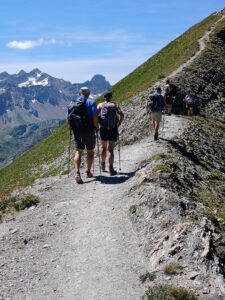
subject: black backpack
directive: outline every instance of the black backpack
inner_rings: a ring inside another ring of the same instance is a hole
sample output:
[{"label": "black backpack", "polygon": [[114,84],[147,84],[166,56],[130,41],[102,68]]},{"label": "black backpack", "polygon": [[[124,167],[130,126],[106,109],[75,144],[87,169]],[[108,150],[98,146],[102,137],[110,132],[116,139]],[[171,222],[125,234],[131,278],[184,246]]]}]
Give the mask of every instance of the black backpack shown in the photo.
[{"label": "black backpack", "polygon": [[74,102],[73,103],[68,109],[68,123],[75,133],[84,133],[90,131],[93,127],[90,125],[88,113],[86,105],[86,99],[81,99]]},{"label": "black backpack", "polygon": [[115,127],[117,122],[117,108],[115,104],[113,103],[104,103],[102,106],[101,113],[100,111],[99,119],[101,127],[108,129],[111,129]]},{"label": "black backpack", "polygon": [[164,104],[163,96],[158,94],[152,94],[154,95],[150,95],[148,100],[147,102],[148,106],[148,110],[152,111],[153,110],[163,109],[163,102]]},{"label": "black backpack", "polygon": [[170,83],[166,91],[166,96],[176,96],[177,92],[177,88],[176,85]]}]

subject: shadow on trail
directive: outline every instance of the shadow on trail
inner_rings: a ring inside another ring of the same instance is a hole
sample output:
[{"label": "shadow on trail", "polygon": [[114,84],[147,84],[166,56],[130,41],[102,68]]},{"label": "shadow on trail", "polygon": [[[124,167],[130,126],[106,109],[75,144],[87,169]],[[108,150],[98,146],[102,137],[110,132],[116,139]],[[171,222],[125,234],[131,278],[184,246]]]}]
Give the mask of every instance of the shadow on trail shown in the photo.
[{"label": "shadow on trail", "polygon": [[127,172],[129,173],[118,172],[118,174],[114,176],[105,176],[104,173],[101,175],[95,177],[96,181],[98,181],[105,184],[121,184],[123,183],[135,175],[135,172]]}]

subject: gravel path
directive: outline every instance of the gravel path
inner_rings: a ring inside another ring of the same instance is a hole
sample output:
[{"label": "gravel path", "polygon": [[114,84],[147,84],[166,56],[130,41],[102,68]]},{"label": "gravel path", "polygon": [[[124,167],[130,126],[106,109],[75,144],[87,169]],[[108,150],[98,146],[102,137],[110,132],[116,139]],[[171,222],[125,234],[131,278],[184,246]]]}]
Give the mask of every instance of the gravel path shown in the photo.
[{"label": "gravel path", "polygon": [[[121,152],[122,174],[110,178],[107,172],[101,177],[85,180],[85,184],[81,185],[76,184],[73,177],[53,177],[43,181],[39,180],[26,191],[39,195],[41,202],[37,207],[21,212],[15,217],[0,225],[0,286],[1,284],[0,299],[42,299],[111,300],[139,300],[144,293],[144,288],[139,281],[139,276],[146,271],[145,267],[147,263],[146,258],[142,252],[140,242],[132,227],[129,217],[129,201],[128,192],[136,182],[134,174],[141,162],[153,155],[165,151],[166,140],[152,142],[153,136],[150,137],[136,144],[122,148]],[[186,121],[181,117],[170,116],[166,117],[164,139],[172,138],[182,132]],[[95,169],[98,175],[98,168],[96,164]]]}]

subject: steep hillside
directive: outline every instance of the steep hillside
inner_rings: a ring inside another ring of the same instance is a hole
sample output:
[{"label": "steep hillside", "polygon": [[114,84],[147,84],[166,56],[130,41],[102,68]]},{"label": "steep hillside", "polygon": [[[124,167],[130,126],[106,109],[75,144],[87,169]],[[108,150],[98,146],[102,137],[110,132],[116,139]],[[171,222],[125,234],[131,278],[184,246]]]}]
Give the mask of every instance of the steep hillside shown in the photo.
[{"label": "steep hillside", "polygon": [[130,74],[115,85],[114,85],[112,89],[114,93],[115,99],[121,102],[128,99],[139,92],[145,90],[151,86],[157,81],[167,76],[196,53],[199,48],[199,44],[198,41],[202,36],[215,22],[221,18],[221,13],[214,13],[207,18],[202,21],[191,28],[183,34],[169,44],[139,67]]}]

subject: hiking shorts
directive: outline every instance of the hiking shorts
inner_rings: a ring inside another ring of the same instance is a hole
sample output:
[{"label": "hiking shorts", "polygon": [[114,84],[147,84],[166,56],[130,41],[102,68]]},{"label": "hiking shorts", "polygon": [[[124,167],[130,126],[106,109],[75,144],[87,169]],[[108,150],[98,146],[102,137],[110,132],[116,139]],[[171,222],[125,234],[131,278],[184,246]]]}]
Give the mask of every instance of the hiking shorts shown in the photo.
[{"label": "hiking shorts", "polygon": [[100,132],[101,140],[104,141],[114,141],[116,142],[118,138],[118,130],[117,126],[111,129],[107,129],[102,127],[100,127]]},{"label": "hiking shorts", "polygon": [[94,150],[96,143],[96,139],[95,132],[94,130],[88,131],[90,132],[80,134],[74,133],[74,139],[75,145],[77,150],[84,150],[86,148],[88,150]]},{"label": "hiking shorts", "polygon": [[192,108],[193,107],[193,103],[187,103],[186,106],[188,108]]},{"label": "hiking shorts", "polygon": [[173,103],[173,97],[171,96],[167,96],[165,99],[166,104],[172,105]]},{"label": "hiking shorts", "polygon": [[154,121],[158,123],[160,123],[162,118],[162,112],[151,112],[151,117],[152,121]]}]

